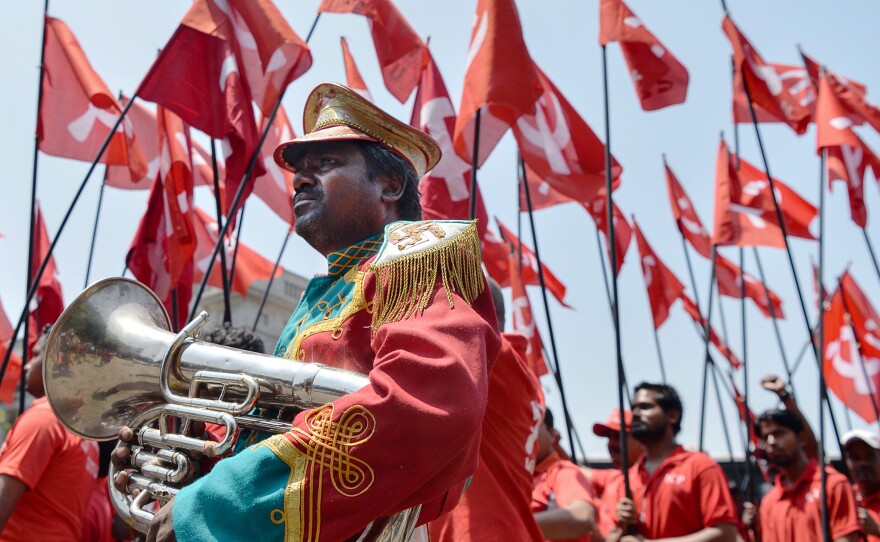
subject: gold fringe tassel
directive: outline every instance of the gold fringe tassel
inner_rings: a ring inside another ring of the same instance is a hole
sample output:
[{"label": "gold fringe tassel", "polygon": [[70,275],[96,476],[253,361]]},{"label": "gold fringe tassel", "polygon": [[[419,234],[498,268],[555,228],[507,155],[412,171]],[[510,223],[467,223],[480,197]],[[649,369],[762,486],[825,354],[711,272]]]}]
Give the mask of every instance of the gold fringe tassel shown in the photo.
[{"label": "gold fringe tassel", "polygon": [[406,319],[426,308],[433,295],[439,272],[450,308],[454,308],[453,292],[470,304],[483,292],[485,285],[481,264],[480,244],[475,221],[458,236],[429,249],[369,267],[377,279],[376,293],[373,308],[372,333],[376,332],[381,325]]}]

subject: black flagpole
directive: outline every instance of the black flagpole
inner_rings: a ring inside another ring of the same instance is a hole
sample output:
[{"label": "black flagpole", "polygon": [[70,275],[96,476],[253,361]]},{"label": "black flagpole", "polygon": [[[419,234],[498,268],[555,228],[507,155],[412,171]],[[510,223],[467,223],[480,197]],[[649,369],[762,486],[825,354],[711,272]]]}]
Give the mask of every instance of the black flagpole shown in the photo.
[{"label": "black flagpole", "polygon": [[[221,193],[219,181],[219,170],[216,156],[215,139],[211,137],[211,160],[215,198],[215,205],[218,229],[221,227],[223,216],[221,204]],[[227,272],[228,268],[226,260],[226,250],[220,250],[221,270],[221,276],[223,292],[224,308],[224,312],[223,323],[231,322],[230,286],[231,278]],[[223,238],[218,238],[218,242],[222,242]]]},{"label": "black flagpole", "polygon": [[576,460],[575,445],[573,435],[576,431],[569,410],[561,374],[561,364],[558,354],[549,307],[547,292],[538,245],[529,186],[524,162],[521,157],[519,161],[522,174],[522,185],[525,196],[533,245],[537,267],[539,280],[553,359],[555,363],[554,375],[560,395],[566,426],[567,433],[572,453],[572,459]]},{"label": "black flagpole", "polygon": [[[25,293],[29,293],[34,262],[33,257],[36,214],[36,199],[38,171],[39,143],[39,134],[36,128],[39,124],[43,91],[43,80],[45,69],[45,57],[48,8],[49,1],[45,0],[44,5],[38,87],[37,104],[37,116],[35,128],[33,161],[29,219],[29,234],[27,264],[25,280],[26,284]],[[29,318],[25,318],[24,325],[24,337],[22,341],[22,369],[19,385],[19,416],[24,409],[24,403],[25,381],[23,368],[27,364],[29,356]],[[18,327],[10,340],[6,358],[11,354],[18,331]],[[5,358],[0,374],[0,382],[5,373],[5,369],[8,362]],[[26,314],[30,303],[30,295],[26,299],[24,305]]]},{"label": "black flagpole", "polygon": [[705,347],[701,400],[699,438],[698,442],[700,451],[704,450],[705,417],[708,381],[709,364],[711,363],[710,350],[711,339],[710,325],[714,298],[713,293],[716,283],[716,268],[717,248],[713,243],[711,251],[710,280],[710,285],[706,317],[703,323],[703,328]]},{"label": "black flagpole", "polygon": [[792,397],[796,400],[796,396],[792,370],[787,358],[778,323],[777,318],[770,294],[770,290],[767,285],[762,263],[757,247],[752,247],[762,285],[765,291],[765,296],[774,330],[777,342],[779,346],[782,363],[787,376],[787,380],[790,387]]},{"label": "black flagpole", "polygon": [[879,279],[880,277],[880,267],[868,233],[866,228],[862,228],[863,237],[873,264],[876,273]]},{"label": "black flagpole", "polygon": [[471,171],[472,175],[470,185],[469,217],[472,221],[476,216],[476,202],[477,180],[477,176],[479,157],[479,145],[481,118],[481,108],[477,108],[474,127],[474,137],[473,150],[472,167]]},{"label": "black flagpole", "polygon": [[[238,188],[226,219],[218,231],[218,240],[209,259],[205,273],[196,296],[193,300],[188,320],[191,321],[194,317],[199,304],[218,253],[223,245],[223,239],[226,235],[231,218],[238,207],[243,197],[245,188],[250,181],[263,144],[280,107],[287,88],[286,87],[280,91],[276,102],[267,120],[266,126],[252,155],[243,179]],[[307,35],[305,43],[309,43],[322,12],[318,12]]]},{"label": "black flagpole", "polygon": [[235,240],[235,246],[233,250],[232,260],[229,269],[229,281],[230,285],[233,284],[237,259],[243,226],[243,223],[245,215],[245,210],[247,202],[245,201],[242,205],[238,219],[237,226],[237,231],[234,238]]},{"label": "black flagpole", "polygon": [[[827,158],[827,148],[822,147],[820,161],[819,208],[819,244],[818,267],[818,284],[820,302],[817,326],[818,332],[818,346],[812,341],[816,350],[816,357],[819,375],[819,395],[820,399],[819,412],[819,433],[818,460],[821,476],[821,498],[820,507],[824,541],[832,542],[828,512],[827,491],[827,475],[825,467],[825,413],[824,404],[827,404],[830,412],[831,406],[828,400],[824,368],[824,331],[825,295],[823,278],[824,274],[824,229],[825,169]],[[807,317],[806,307],[803,314]],[[771,180],[771,191],[774,190]]]},{"label": "black flagpole", "polygon": [[603,249],[603,245],[598,227],[595,230],[597,249],[598,247],[600,268],[602,272],[603,280],[603,284],[609,309],[612,317],[613,317],[613,302],[611,296],[610,287],[608,283],[608,272],[606,268],[605,255]]},{"label": "black flagpole", "polygon": [[276,260],[271,274],[269,278],[256,315],[251,331],[255,332],[266,302],[276,274],[279,267],[281,259],[291,235],[293,229],[288,229]]},{"label": "black flagpole", "polygon": [[[605,128],[605,167],[606,213],[608,225],[608,239],[610,258],[610,266],[612,289],[612,319],[615,337],[615,348],[618,379],[618,407],[622,417],[625,410],[624,397],[625,393],[626,381],[621,349],[621,337],[619,321],[619,300],[616,270],[617,266],[616,241],[613,217],[613,189],[609,99],[607,57],[607,47],[602,45],[602,60]],[[621,424],[621,471],[623,476],[625,496],[630,499],[632,495],[629,479],[629,473],[626,426]]]},{"label": "black flagpole", "polygon": [[[51,258],[58,241],[73,211],[102,155],[105,151],[122,121],[127,114],[137,95],[135,94],[123,109],[107,136],[87,172],[70,205],[49,247],[45,256],[31,281],[21,314],[9,343],[13,344],[23,325],[27,333],[27,318],[29,306],[41,278]],[[9,348],[0,367],[0,382],[5,374],[13,348]]]},{"label": "black flagpole", "polygon": [[[739,247],[740,285],[742,349],[743,387],[744,415],[747,431],[751,426],[751,418],[749,406],[749,379],[748,364],[746,304],[745,277],[745,264],[744,251],[743,247]],[[747,443],[745,451],[744,463],[749,482],[747,495],[750,500],[754,500],[756,496],[755,487],[751,480],[753,471],[752,466],[752,456],[750,443]]]},{"label": "black flagpole", "polygon": [[95,246],[100,214],[102,207],[103,198],[106,185],[106,173],[105,178],[102,182],[99,195],[90,246],[84,283],[84,288],[88,287],[90,280],[90,274]]},{"label": "black flagpole", "polygon": [[[742,480],[744,487],[748,482],[750,474],[748,471],[745,475],[739,471],[738,465],[734,460],[732,443],[730,437],[728,424],[724,413],[723,404],[721,396],[721,389],[718,380],[718,375],[719,369],[713,360],[711,360],[711,370],[713,386],[716,392],[717,407],[719,412],[719,416],[722,423],[725,441],[731,464],[736,471],[737,476],[743,476]],[[748,442],[745,448],[748,455]]]}]

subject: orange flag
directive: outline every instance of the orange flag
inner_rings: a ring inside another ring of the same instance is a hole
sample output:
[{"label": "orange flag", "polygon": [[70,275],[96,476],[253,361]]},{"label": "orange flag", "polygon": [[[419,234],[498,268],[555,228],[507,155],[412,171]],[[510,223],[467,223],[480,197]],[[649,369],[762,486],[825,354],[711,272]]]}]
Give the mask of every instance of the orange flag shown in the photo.
[{"label": "orange flag", "polygon": [[455,150],[466,162],[473,163],[476,112],[480,111],[479,155],[475,161],[481,166],[504,134],[521,116],[534,113],[536,104],[544,91],[524,41],[519,16],[513,0],[478,0],[475,21],[472,31],[466,63],[464,86],[453,138]]},{"label": "orange flag", "polygon": [[346,85],[368,100],[373,101],[372,97],[358,69],[345,38],[341,37],[340,39],[343,55],[346,78]]},{"label": "orange flag", "polygon": [[645,238],[637,224],[634,220],[633,222],[636,240],[641,260],[641,265],[652,312],[654,326],[657,330],[668,319],[670,307],[684,294],[685,287],[675,275],[656,254]]},{"label": "orange flag", "polygon": [[643,24],[641,20],[620,0],[600,0],[600,30],[599,41],[602,46],[612,42],[619,42],[625,60],[636,88],[641,106],[645,111],[652,111],[676,104],[685,103],[689,78],[687,70]]},{"label": "orange flag", "polygon": [[[59,19],[46,17],[45,59],[44,63],[45,69],[42,82],[42,95],[37,130],[40,150],[46,154],[90,162],[94,160],[122,111],[122,107],[100,77],[94,70],[69,27]],[[99,161],[106,164],[123,165],[131,170],[131,175],[137,177],[144,175],[147,167],[141,148],[129,121],[123,120]]]},{"label": "orange flag", "polygon": [[426,61],[425,54],[428,48],[396,7],[391,0],[322,0],[317,12],[350,13],[363,15],[369,20],[370,28],[386,87],[392,95],[401,102],[405,102],[417,84]]}]

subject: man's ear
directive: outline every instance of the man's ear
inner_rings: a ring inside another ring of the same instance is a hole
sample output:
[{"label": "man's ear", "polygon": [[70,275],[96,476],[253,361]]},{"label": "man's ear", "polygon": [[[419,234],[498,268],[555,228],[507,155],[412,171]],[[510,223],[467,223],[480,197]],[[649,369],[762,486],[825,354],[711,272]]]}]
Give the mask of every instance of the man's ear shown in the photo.
[{"label": "man's ear", "polygon": [[380,173],[377,175],[377,179],[382,185],[382,201],[386,203],[391,203],[396,202],[402,198],[404,191],[405,185],[403,180]]}]

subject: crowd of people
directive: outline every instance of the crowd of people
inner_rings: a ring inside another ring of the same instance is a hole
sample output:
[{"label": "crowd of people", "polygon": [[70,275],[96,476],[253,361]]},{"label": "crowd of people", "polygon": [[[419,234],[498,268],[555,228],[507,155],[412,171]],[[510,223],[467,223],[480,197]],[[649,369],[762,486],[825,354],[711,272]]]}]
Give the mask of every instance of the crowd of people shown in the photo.
[{"label": "crowd of people", "polygon": [[[328,259],[328,275],[312,278],[275,348],[274,356],[305,362],[317,362],[369,375],[370,384],[323,406],[293,414],[290,431],[259,440],[215,464],[157,512],[146,541],[308,540],[313,541],[373,540],[400,511],[416,510],[419,526],[406,539],[438,542],[559,540],[629,542],[637,540],[798,542],[880,540],[880,438],[868,431],[851,431],[842,438],[851,481],[830,467],[818,465],[816,440],[781,378],[767,377],[763,387],[777,394],[784,407],[763,412],[754,422],[758,458],[770,490],[740,505],[722,468],[706,454],[687,450],[677,441],[685,409],[672,385],[643,382],[634,387],[630,408],[592,426],[595,436],[606,439],[612,468],[598,469],[575,464],[559,446],[560,437],[527,354],[528,340],[505,330],[505,309],[500,287],[482,276],[476,225],[468,221],[422,220],[417,181],[439,161],[439,148],[429,136],[393,118],[345,87],[324,83],[309,96],[304,113],[304,135],[278,147],[275,161],[294,172],[296,232]],[[110,483],[124,491],[131,462],[132,429],[120,431],[121,445],[111,450],[73,435],[55,418],[44,396],[42,377],[44,333],[26,369],[27,388],[37,401],[19,417],[0,449],[0,540],[131,540],[138,537],[111,509],[106,476],[110,462],[123,471]],[[201,339],[259,352],[263,346],[249,333],[225,325]]]}]

